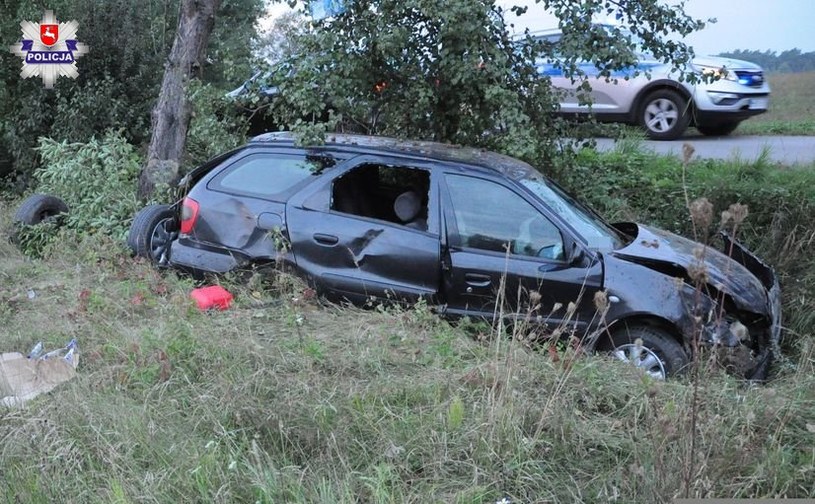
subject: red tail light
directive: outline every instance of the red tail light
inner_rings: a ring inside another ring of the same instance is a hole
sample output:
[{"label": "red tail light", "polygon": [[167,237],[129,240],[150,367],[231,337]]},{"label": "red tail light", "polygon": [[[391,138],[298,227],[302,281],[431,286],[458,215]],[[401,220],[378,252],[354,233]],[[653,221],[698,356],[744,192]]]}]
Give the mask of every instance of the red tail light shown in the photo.
[{"label": "red tail light", "polygon": [[192,231],[199,214],[199,203],[188,197],[183,200],[181,214],[180,232],[183,234],[190,234]]}]

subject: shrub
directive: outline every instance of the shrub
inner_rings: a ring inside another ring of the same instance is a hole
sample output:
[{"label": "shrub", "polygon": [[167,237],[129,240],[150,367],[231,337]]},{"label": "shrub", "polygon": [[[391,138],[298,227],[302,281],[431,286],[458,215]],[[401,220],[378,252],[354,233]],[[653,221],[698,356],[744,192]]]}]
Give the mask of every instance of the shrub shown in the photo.
[{"label": "shrub", "polygon": [[193,112],[187,139],[185,166],[193,167],[204,162],[214,156],[237,147],[245,142],[248,125],[246,119],[238,115],[236,105],[231,101],[226,99],[223,91],[209,84],[202,84],[197,81],[191,81],[188,92]]},{"label": "shrub", "polygon": [[35,171],[38,183],[37,192],[53,194],[63,199],[71,209],[66,219],[67,227],[85,233],[101,233],[117,238],[124,238],[133,216],[141,205],[136,196],[136,182],[142,162],[141,157],[134,147],[126,141],[120,132],[109,131],[101,140],[93,138],[87,143],[58,142],[47,138],[41,138],[37,149],[42,159],[42,166]]}]

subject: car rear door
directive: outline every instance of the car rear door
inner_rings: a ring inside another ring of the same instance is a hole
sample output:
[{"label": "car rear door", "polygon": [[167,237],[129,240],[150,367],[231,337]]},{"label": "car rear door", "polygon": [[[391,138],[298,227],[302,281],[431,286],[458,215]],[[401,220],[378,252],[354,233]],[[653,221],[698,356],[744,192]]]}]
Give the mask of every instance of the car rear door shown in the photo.
[{"label": "car rear door", "polygon": [[[327,296],[337,299],[345,299],[359,303],[373,300],[392,300],[409,303],[422,299],[435,303],[440,281],[440,256],[438,192],[433,182],[432,166],[428,163],[378,156],[363,155],[350,160],[332,172],[331,176],[304,190],[289,201],[286,212],[287,228],[297,268]],[[391,218],[386,207],[393,204],[388,194],[376,196],[367,193],[362,186],[348,206],[343,203],[336,192],[343,180],[371,167],[397,167],[404,170],[419,170],[427,177],[426,222],[423,229],[410,227]],[[369,197],[373,197],[378,201],[365,201]]]},{"label": "car rear door", "polygon": [[[562,325],[586,329],[594,316],[593,295],[602,285],[602,264],[584,255],[578,260],[573,260],[569,250],[575,241],[557,226],[543,208],[527,199],[506,181],[470,175],[446,173],[442,189],[446,242],[443,260],[444,282],[443,293],[449,315],[482,317],[492,320],[499,314],[529,318],[545,324],[552,330]],[[574,303],[574,309],[570,311],[570,303]]]},{"label": "car rear door", "polygon": [[[625,114],[629,112],[637,94],[644,84],[643,79],[647,83],[648,78],[634,78],[636,71],[645,71],[653,67],[653,65],[644,64],[613,71],[608,78],[600,75],[600,70],[593,61],[577,60],[575,63],[582,78],[574,78],[566,73],[557,60],[561,56],[558,49],[561,34],[553,34],[541,38],[546,42],[554,45],[554,59],[539,58],[535,63],[540,74],[549,77],[553,87],[559,92],[560,112],[568,114],[593,112],[597,114]],[[591,91],[587,94],[582,86],[584,81],[590,85]],[[586,99],[591,99],[590,108]]]}]

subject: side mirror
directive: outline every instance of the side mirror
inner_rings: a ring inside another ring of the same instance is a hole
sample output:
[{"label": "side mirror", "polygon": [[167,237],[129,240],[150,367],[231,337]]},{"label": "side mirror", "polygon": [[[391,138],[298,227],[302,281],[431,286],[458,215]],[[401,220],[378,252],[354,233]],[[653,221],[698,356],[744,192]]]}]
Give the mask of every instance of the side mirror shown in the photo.
[{"label": "side mirror", "polygon": [[579,247],[576,241],[570,240],[568,249],[569,251],[567,261],[570,265],[579,265],[583,262],[585,255],[583,248]]}]

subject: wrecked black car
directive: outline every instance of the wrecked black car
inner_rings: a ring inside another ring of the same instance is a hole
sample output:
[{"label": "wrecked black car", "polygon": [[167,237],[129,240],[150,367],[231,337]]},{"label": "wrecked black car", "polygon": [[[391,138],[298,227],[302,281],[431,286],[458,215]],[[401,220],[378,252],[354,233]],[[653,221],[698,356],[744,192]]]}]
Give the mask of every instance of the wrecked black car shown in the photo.
[{"label": "wrecked black car", "polygon": [[423,299],[446,317],[522,317],[546,334],[578,338],[583,349],[608,352],[658,378],[681,372],[701,346],[719,351],[734,374],[753,379],[764,378],[780,333],[780,293],[774,272],[737,242],[724,236],[726,254],[665,231],[633,223],[610,225],[527,164],[513,158],[472,148],[354,135],[329,135],[324,145],[301,149],[289,133],[268,133],[195,169],[182,182],[183,197],[176,205],[151,205],[141,210],[134,219],[127,242],[135,253],[163,266],[201,273],[222,273],[259,265],[277,264],[291,268],[327,298],[363,303],[378,299],[411,303]]}]

